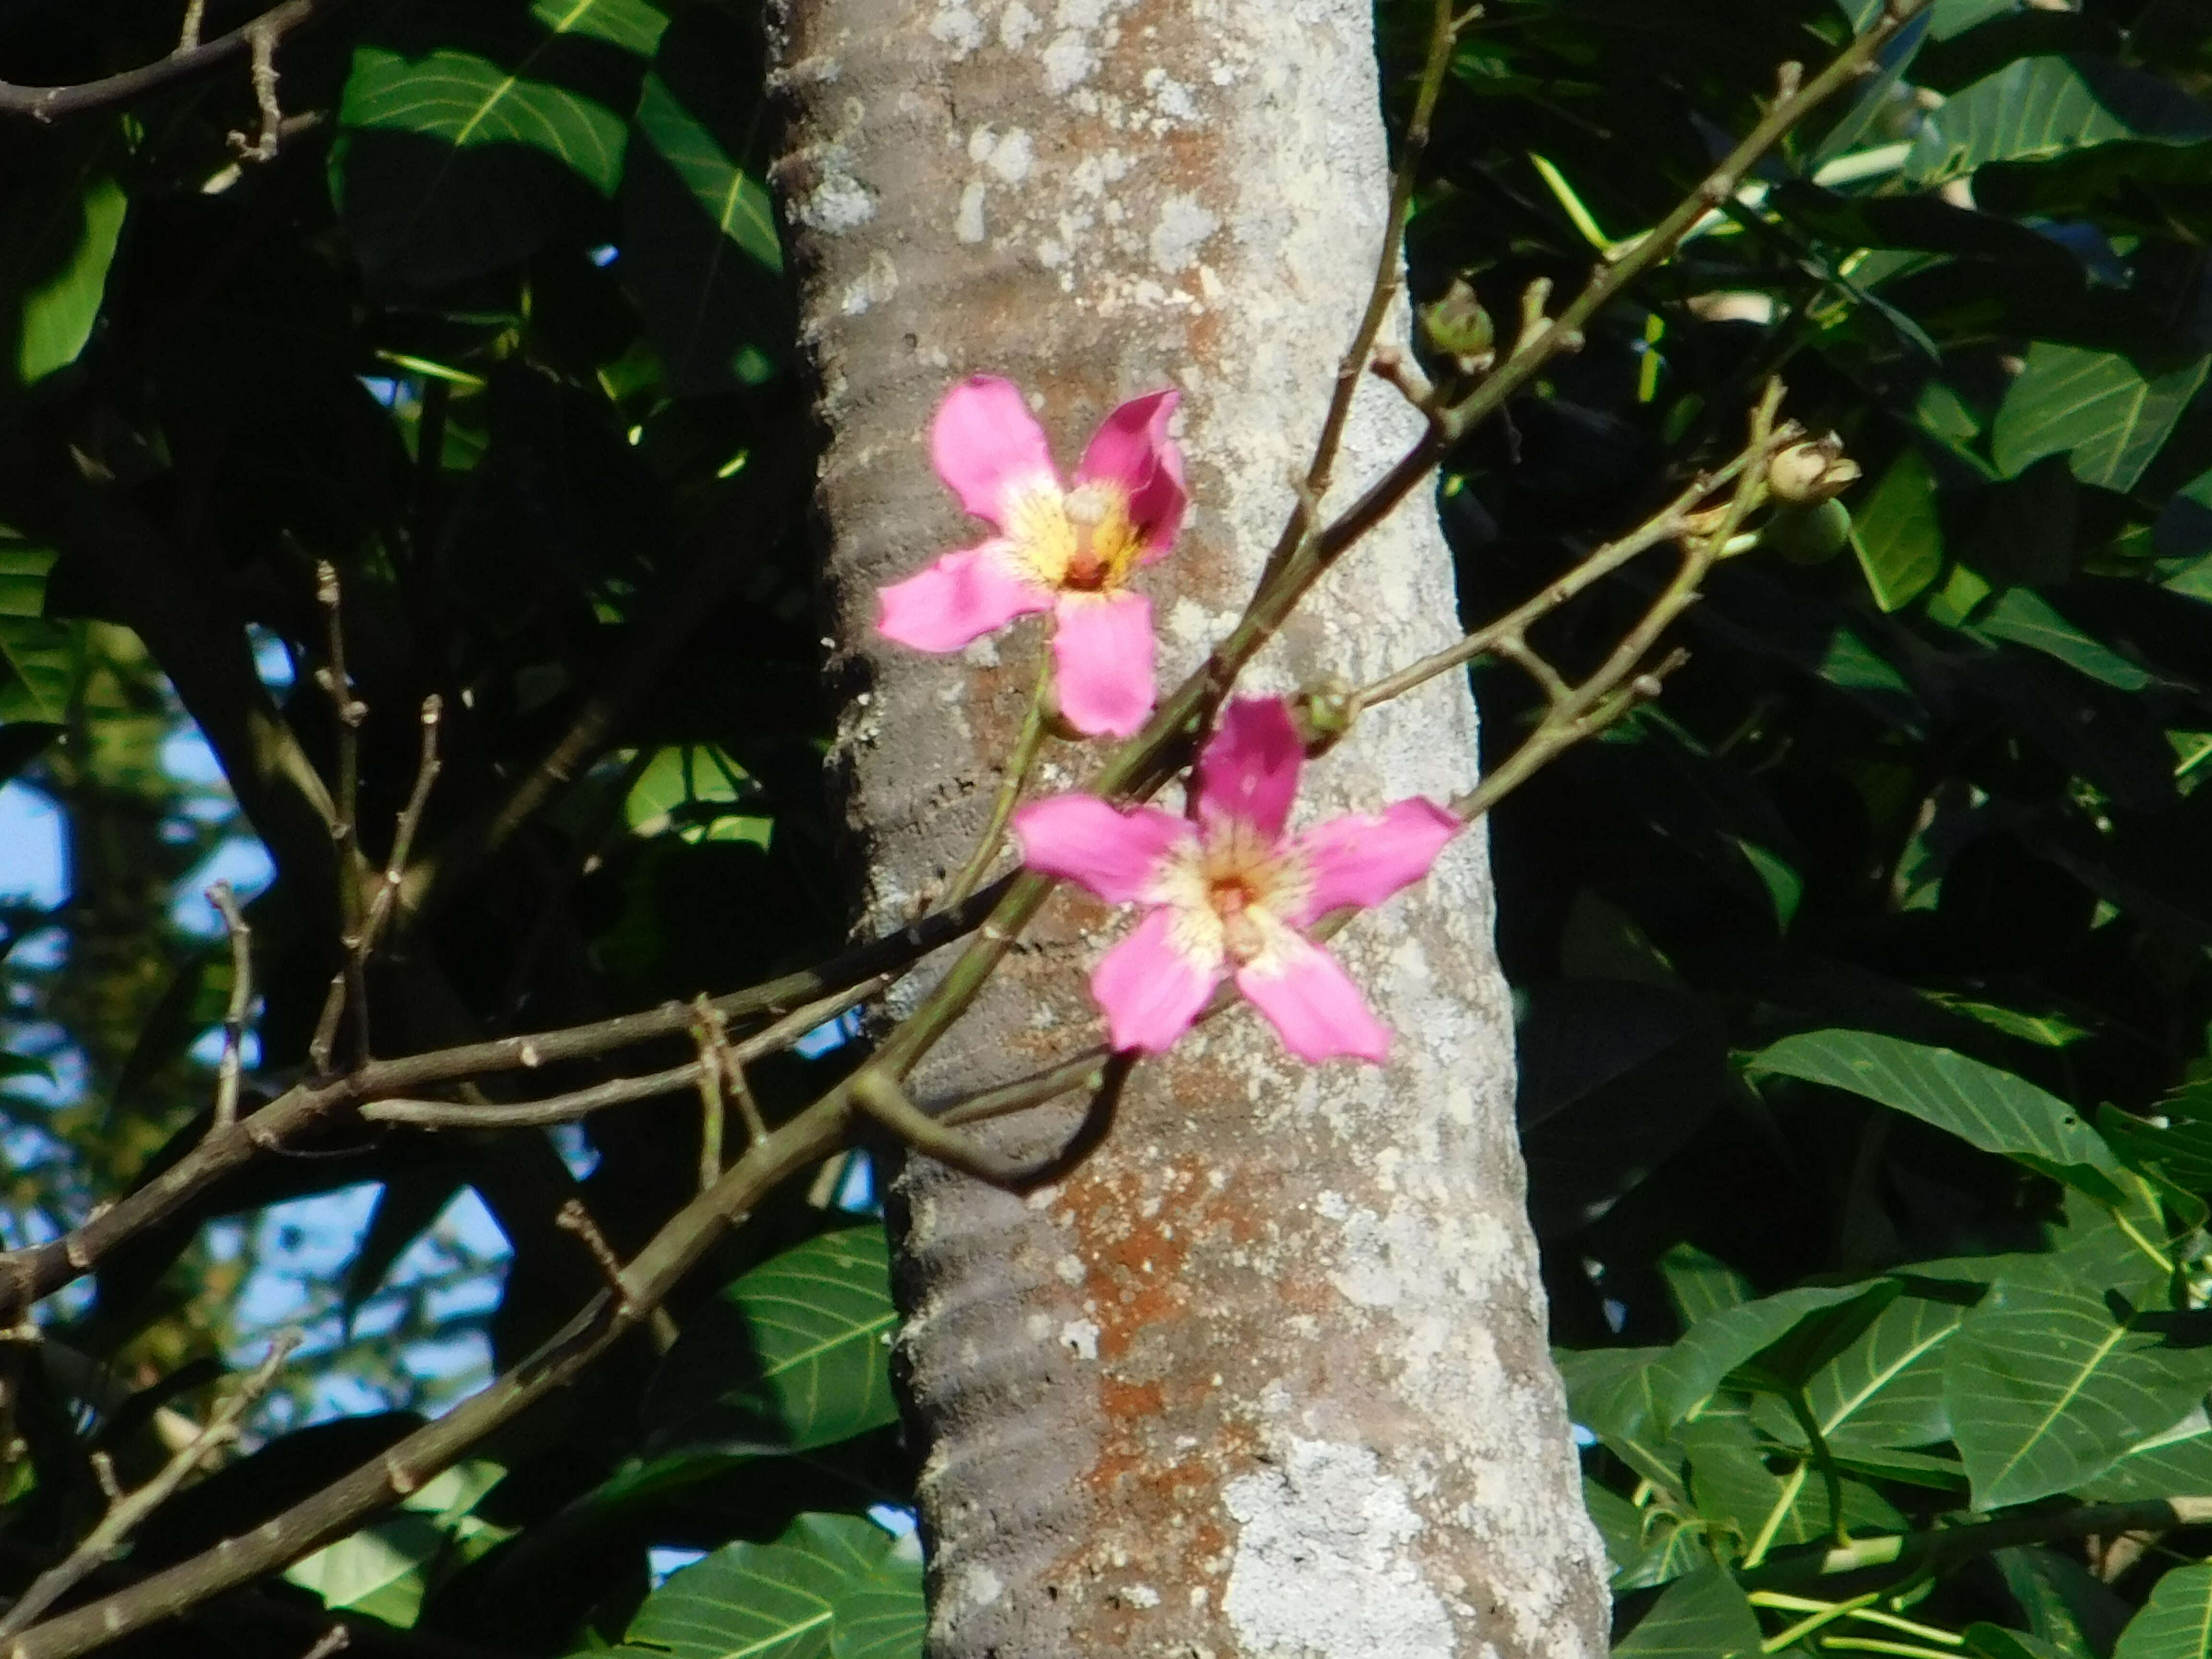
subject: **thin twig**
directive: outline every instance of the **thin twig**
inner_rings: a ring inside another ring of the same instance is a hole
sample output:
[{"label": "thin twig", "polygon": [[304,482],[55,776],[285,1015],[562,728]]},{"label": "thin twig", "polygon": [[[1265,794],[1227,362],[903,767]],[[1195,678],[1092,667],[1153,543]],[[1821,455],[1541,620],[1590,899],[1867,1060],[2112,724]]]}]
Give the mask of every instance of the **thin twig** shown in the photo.
[{"label": "thin twig", "polygon": [[1053,681],[1053,661],[1048,653],[1043,654],[1031,697],[994,803],[993,812],[971,855],[947,890],[944,902],[957,902],[968,897],[981,882],[1000,850],[1006,827],[1035,766],[1047,728]]},{"label": "thin twig", "polygon": [[443,707],[443,698],[434,693],[425,698],[421,709],[422,736],[417,769],[409,798],[398,821],[386,865],[365,918],[359,953],[364,963],[374,951],[394,911],[396,898],[405,880],[409,859],[434,786],[442,767],[438,744]]},{"label": "thin twig", "polygon": [[242,1416],[269,1389],[283,1364],[301,1339],[297,1332],[286,1332],[274,1339],[263,1362],[239,1388],[215,1408],[206,1425],[145,1485],[126,1494],[113,1486],[112,1471],[103,1481],[111,1501],[100,1520],[61,1563],[40,1574],[0,1619],[0,1643],[29,1628],[45,1611],[119,1552],[132,1533],[219,1449],[238,1439]]},{"label": "thin twig", "polygon": [[1328,492],[1353,399],[1376,340],[1402,284],[1404,237],[1436,107],[1446,78],[1457,27],[1449,0],[1432,0],[1431,29],[1413,106],[1394,171],[1382,240],[1366,306],[1350,346],[1340,361],[1328,408],[1293,513],[1263,567],[1261,580],[1266,583],[1287,562],[1319,520],[1317,504]]},{"label": "thin twig", "polygon": [[[337,737],[335,812],[332,828],[339,878],[340,945],[344,957],[340,975],[354,1026],[354,1062],[368,1059],[371,1051],[366,976],[367,939],[361,891],[355,868],[358,849],[359,731],[368,710],[353,694],[346,664],[341,590],[337,570],[329,561],[318,563],[316,598],[325,620],[326,661],[314,677],[333,704]],[[330,1018],[327,1007],[317,1034],[321,1042],[319,1070],[330,1065],[334,1032],[325,1034]]]},{"label": "thin twig", "polygon": [[725,1109],[723,1088],[726,1069],[723,1057],[727,1048],[727,1022],[717,1014],[702,994],[695,1003],[699,1015],[691,1030],[699,1054],[696,1069],[696,1086],[702,1106],[702,1127],[699,1155],[699,1191],[709,1190],[724,1169]]},{"label": "thin twig", "polygon": [[[704,1062],[696,1060],[655,1073],[616,1080],[532,1102],[473,1103],[396,1097],[378,1097],[360,1107],[361,1116],[372,1121],[405,1123],[415,1127],[484,1129],[544,1127],[574,1121],[598,1110],[696,1087]],[[880,994],[890,982],[890,975],[880,975],[799,1007],[758,1031],[728,1044],[725,1055],[726,1066],[739,1066],[789,1047],[827,1021]],[[757,1139],[762,1135],[757,1105],[749,1115],[748,1127]],[[718,1004],[708,1003],[708,1010],[726,1018]],[[684,1010],[696,1020],[696,1006]]]},{"label": "thin twig", "polygon": [[1493,653],[1504,638],[1525,635],[1534,624],[1651,548],[1679,538],[1696,506],[1718,488],[1735,480],[1753,460],[1754,453],[1748,447],[1717,471],[1700,475],[1669,502],[1626,536],[1593,550],[1580,563],[1510,612],[1442,649],[1358,690],[1352,696],[1353,707],[1363,711],[1407,693],[1436,676]]},{"label": "thin twig", "polygon": [[[619,1290],[604,1293],[524,1364],[390,1449],[252,1532],[32,1630],[9,1659],[66,1659],[152,1625],[207,1597],[249,1581],[346,1532],[401,1490],[411,1490],[580,1372],[613,1344],[775,1185],[840,1149],[862,1106],[848,1078],[747,1151],[714,1185],[666,1222],[620,1274]],[[1346,512],[1322,530],[1295,529],[1293,553],[1260,591],[1231,635],[1110,761],[1102,791],[1127,797],[1158,784],[1158,774],[1332,560],[1404,500],[1465,426],[1496,410],[1535,373],[1547,350],[1542,343],[1490,375]],[[1619,264],[1599,274],[1559,320],[1574,329],[1674,244],[1713,188],[1733,179],[1819,100],[1848,81],[1927,0],[1891,0],[1890,9],[1795,98],[1777,107],[1708,182]],[[968,948],[859,1074],[896,1081],[951,1027],[1054,884],[1030,874],[999,884]],[[365,1093],[356,1078],[333,1090],[305,1091],[295,1121]],[[235,1162],[247,1155],[236,1132],[207,1139]],[[179,1181],[194,1190],[220,1158],[209,1158]],[[70,1237],[77,1252],[126,1234],[90,1238],[82,1229]],[[139,1216],[180,1202],[173,1190],[139,1208]],[[1638,689],[1651,677],[1640,673],[1613,696]],[[271,1113],[272,1107],[238,1127],[245,1131]],[[679,1030],[690,1012],[678,1006],[673,1027]]]},{"label": "thin twig", "polygon": [[641,1310],[629,1299],[620,1258],[605,1238],[580,1199],[570,1198],[555,1216],[556,1227],[577,1236],[592,1258],[625,1314],[643,1313],[656,1347],[664,1354],[673,1347],[679,1334],[672,1316],[659,1304]]},{"label": "thin twig", "polygon": [[206,0],[187,0],[178,46],[171,55],[175,56],[188,54],[199,49]]},{"label": "thin twig", "polygon": [[[252,52],[252,37],[258,33],[280,38],[342,9],[349,0],[288,0],[239,27],[205,43],[192,41],[161,60],[88,83],[33,87],[0,82],[0,116],[24,117],[44,125],[87,114],[112,112],[217,70]],[[187,37],[197,37],[195,16],[201,9],[196,0],[187,12]]]},{"label": "thin twig", "polygon": [[330,1659],[349,1646],[351,1637],[347,1626],[342,1624],[334,1626],[326,1632],[302,1656],[302,1659]]},{"label": "thin twig", "polygon": [[235,1121],[240,1095],[244,1033],[253,994],[251,957],[251,931],[228,882],[218,880],[209,890],[208,897],[222,915],[228,933],[232,969],[232,979],[223,1027],[223,1046],[218,1070],[216,1095],[213,1110],[213,1131],[227,1131]]},{"label": "thin twig", "polygon": [[258,132],[252,137],[235,130],[227,136],[231,149],[242,163],[264,163],[274,160],[278,154],[285,121],[278,98],[278,76],[275,52],[283,35],[263,21],[247,25],[247,37],[251,50],[251,79],[258,113]]}]

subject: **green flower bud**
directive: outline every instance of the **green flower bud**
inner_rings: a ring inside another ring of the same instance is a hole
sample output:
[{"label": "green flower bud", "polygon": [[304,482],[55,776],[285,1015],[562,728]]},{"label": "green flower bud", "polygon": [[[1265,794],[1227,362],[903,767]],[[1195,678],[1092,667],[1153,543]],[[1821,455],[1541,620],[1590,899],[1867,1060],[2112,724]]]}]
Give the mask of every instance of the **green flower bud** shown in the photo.
[{"label": "green flower bud", "polygon": [[1352,687],[1334,674],[1314,687],[1302,688],[1291,700],[1292,717],[1309,757],[1316,757],[1326,752],[1350,732],[1359,711]]},{"label": "green flower bud", "polygon": [[1419,307],[1418,316],[1423,343],[1436,356],[1452,361],[1462,373],[1474,374],[1486,367],[1494,357],[1495,331],[1492,320],[1481,304],[1474,289],[1462,277],[1455,277],[1442,296]]},{"label": "green flower bud", "polygon": [[1847,544],[1852,521],[1848,507],[1832,498],[1803,505],[1784,504],[1775,508],[1759,531],[1760,547],[1794,564],[1815,565],[1836,556]]}]

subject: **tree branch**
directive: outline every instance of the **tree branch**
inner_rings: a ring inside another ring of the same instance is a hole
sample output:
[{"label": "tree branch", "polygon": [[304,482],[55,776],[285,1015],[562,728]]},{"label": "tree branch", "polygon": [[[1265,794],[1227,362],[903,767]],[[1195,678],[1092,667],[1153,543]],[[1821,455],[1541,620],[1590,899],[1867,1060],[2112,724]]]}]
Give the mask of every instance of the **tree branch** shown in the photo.
[{"label": "tree branch", "polygon": [[237,28],[204,43],[197,40],[197,9],[188,15],[186,33],[178,50],[166,58],[92,82],[58,86],[28,86],[0,82],[0,115],[21,117],[46,125],[79,116],[114,111],[139,100],[191,82],[254,54],[256,37],[266,37],[270,53],[286,35],[342,9],[349,0],[288,0]]}]

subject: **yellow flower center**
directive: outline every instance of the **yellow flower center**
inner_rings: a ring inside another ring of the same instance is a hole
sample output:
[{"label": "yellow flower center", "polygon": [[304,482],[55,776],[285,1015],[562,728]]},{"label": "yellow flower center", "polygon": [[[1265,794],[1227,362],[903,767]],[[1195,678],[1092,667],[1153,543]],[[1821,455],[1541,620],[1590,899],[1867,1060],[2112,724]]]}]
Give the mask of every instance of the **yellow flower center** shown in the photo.
[{"label": "yellow flower center", "polygon": [[1188,957],[1212,967],[1226,961],[1243,967],[1262,958],[1289,930],[1288,918],[1297,912],[1309,891],[1311,878],[1304,859],[1287,847],[1269,841],[1237,819],[1224,819],[1206,824],[1197,844],[1173,855],[1156,885],[1156,896],[1173,914],[1174,944]]},{"label": "yellow flower center", "polygon": [[1042,480],[1015,497],[1004,531],[1015,556],[1040,582],[1056,590],[1078,592],[1111,592],[1123,586],[1143,552],[1143,540],[1130,520],[1127,494],[1118,483],[1095,480],[1065,493],[1049,481]]}]

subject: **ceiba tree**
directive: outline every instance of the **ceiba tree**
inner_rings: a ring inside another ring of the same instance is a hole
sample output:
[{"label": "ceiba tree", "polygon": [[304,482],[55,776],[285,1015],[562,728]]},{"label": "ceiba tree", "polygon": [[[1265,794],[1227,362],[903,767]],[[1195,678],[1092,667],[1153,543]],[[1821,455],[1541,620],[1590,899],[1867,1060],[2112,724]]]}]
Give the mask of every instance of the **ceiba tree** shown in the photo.
[{"label": "ceiba tree", "polygon": [[[1607,1625],[1602,1555],[1586,1519],[1545,1319],[1511,1116],[1511,1026],[1490,940],[1492,899],[1480,836],[1455,841],[1427,883],[1370,915],[1334,945],[1396,1036],[1387,1066],[1302,1064],[1248,1011],[1220,1018],[1137,1071],[1104,1144],[1060,1185],[1018,1198],[915,1158],[894,1190],[907,1401],[927,1445],[920,1498],[931,1547],[934,1655],[1598,1655]],[[867,925],[902,923],[945,889],[986,823],[1044,650],[1048,624],[1024,621],[953,656],[916,653],[878,635],[878,591],[981,535],[933,477],[926,441],[933,409],[962,377],[1002,374],[1024,388],[1061,461],[1125,398],[1173,387],[1192,508],[1175,554],[1134,578],[1154,607],[1164,684],[1187,672],[1236,618],[1295,497],[1382,245],[1389,183],[1371,15],[1365,0],[1007,1],[786,0],[770,28],[788,141],[780,165],[825,439],[818,495],[843,718],[836,755]],[[1346,557],[1240,688],[1278,691],[1382,673],[1456,636],[1451,567],[1432,514],[1412,503]],[[1127,922],[1068,890],[912,1082],[920,1100],[1019,1076],[1097,1040],[1085,974]],[[1474,710],[1462,678],[1447,676],[1366,720],[1308,771],[1298,821],[1465,789],[1476,765]],[[1418,436],[1420,417],[1386,386],[1358,394],[1335,473],[1355,487]],[[1004,1152],[1030,1152],[1069,1132],[1074,1107],[1008,1121],[986,1136]],[[1039,781],[1079,788],[1099,750],[1068,742],[1048,749]]]}]

